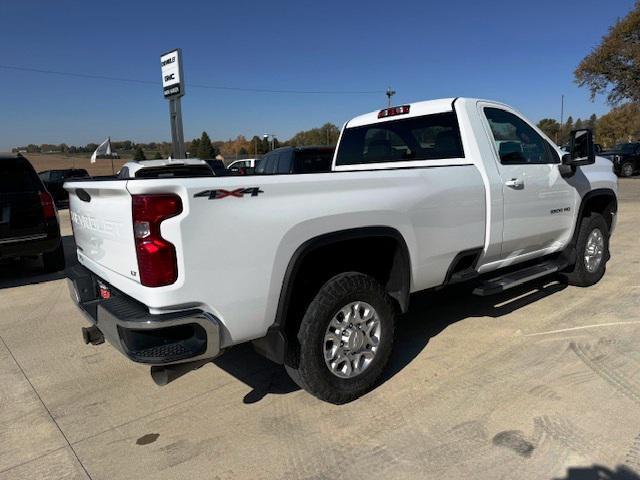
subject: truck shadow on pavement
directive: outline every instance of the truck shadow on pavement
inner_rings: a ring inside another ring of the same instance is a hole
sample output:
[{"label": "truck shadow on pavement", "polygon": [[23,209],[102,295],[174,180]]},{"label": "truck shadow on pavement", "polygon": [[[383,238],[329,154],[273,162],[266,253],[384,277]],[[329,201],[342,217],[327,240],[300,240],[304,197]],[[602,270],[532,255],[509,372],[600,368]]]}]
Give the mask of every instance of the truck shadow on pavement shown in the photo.
[{"label": "truck shadow on pavement", "polygon": [[243,403],[251,404],[261,401],[267,394],[285,394],[300,390],[299,386],[288,376],[284,367],[269,360],[255,352],[250,344],[243,344],[231,349],[221,356],[213,361],[215,365],[249,386],[252,390],[244,396]]},{"label": "truck shadow on pavement", "polygon": [[628,467],[623,465],[618,466],[615,471],[600,465],[594,465],[590,467],[572,467],[567,470],[567,475],[561,478],[557,478],[554,480],[640,480],[640,476]]},{"label": "truck shadow on pavement", "polygon": [[[11,259],[0,262],[0,289],[11,288],[40,283],[66,278],[64,270],[52,273],[44,273],[41,258],[22,258],[17,260]],[[77,263],[75,242],[71,235],[61,237],[65,254],[66,266],[68,268]]]},{"label": "truck shadow on pavement", "polygon": [[440,290],[422,292],[412,295],[409,311],[399,319],[396,329],[396,344],[388,366],[380,382],[383,383],[393,377],[421,353],[431,340],[449,326],[465,319],[485,316],[495,318],[499,318],[565,289],[566,285],[559,282],[553,277],[547,277],[506,291],[500,294],[486,297],[475,296],[471,292],[474,287],[464,284],[458,285]]},{"label": "truck shadow on pavement", "polygon": [[[489,297],[479,297],[471,294],[471,287],[464,285],[446,288],[439,291],[430,291],[413,295],[409,311],[399,319],[396,330],[396,344],[388,366],[380,381],[379,385],[389,380],[414,360],[426,347],[430,340],[450,325],[468,318],[483,316],[498,318],[562,290],[567,287],[552,278],[548,278],[509,290],[502,294]],[[269,394],[286,394],[299,390],[298,386],[290,379],[283,366],[274,363],[257,354],[248,343],[231,349],[212,363],[253,389],[242,399],[245,404],[256,403]]]}]

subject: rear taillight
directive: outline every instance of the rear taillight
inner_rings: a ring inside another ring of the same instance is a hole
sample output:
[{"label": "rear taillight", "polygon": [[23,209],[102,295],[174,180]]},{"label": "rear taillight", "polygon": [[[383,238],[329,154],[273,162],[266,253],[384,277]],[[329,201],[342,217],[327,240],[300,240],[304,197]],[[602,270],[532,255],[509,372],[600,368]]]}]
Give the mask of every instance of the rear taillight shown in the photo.
[{"label": "rear taillight", "polygon": [[171,194],[156,194],[154,195],[132,195],[133,203],[132,209],[133,215],[133,226],[140,280],[143,285],[150,287],[158,287],[172,284],[176,281],[178,273],[175,246],[161,237],[160,228],[162,221],[182,213],[182,203],[179,196]]},{"label": "rear taillight", "polygon": [[56,214],[55,205],[52,198],[51,194],[45,191],[39,191],[39,197],[41,205],[43,216],[45,220],[52,219],[50,218],[55,218]]}]

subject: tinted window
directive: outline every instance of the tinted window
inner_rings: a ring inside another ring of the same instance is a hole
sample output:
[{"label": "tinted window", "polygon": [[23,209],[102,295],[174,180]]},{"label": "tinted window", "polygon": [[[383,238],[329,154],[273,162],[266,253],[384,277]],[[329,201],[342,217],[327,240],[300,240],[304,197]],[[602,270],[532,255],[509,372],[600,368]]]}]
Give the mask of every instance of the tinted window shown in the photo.
[{"label": "tinted window", "polygon": [[66,176],[65,173],[68,173],[64,171],[53,171],[51,172],[50,173],[50,177],[49,181],[52,182],[59,182],[63,181]]},{"label": "tinted window", "polygon": [[128,167],[123,167],[119,172],[117,176],[117,178],[123,179],[124,178],[129,178],[129,172]]},{"label": "tinted window", "polygon": [[295,159],[295,171],[298,173],[316,173],[329,172],[331,169],[331,164],[333,156],[333,149],[328,150],[304,150],[296,152]]},{"label": "tinted window", "polygon": [[626,143],[628,144],[620,144],[616,145],[613,149],[628,154],[634,154],[638,146],[638,144],[630,143]]},{"label": "tinted window", "polygon": [[269,163],[269,158],[271,158],[273,154],[267,154],[256,164],[255,173],[258,174],[264,174],[266,169],[266,165]]},{"label": "tinted window", "polygon": [[279,153],[275,153],[269,156],[267,164],[265,166],[265,173],[269,174],[273,174],[277,172],[276,171],[280,154]]},{"label": "tinted window", "polygon": [[553,149],[534,129],[518,116],[497,108],[485,108],[484,111],[492,132],[498,153],[502,164],[536,164],[555,163],[559,161]]},{"label": "tinted window", "polygon": [[211,169],[225,169],[224,162],[223,164],[222,160],[205,160],[205,162],[209,165]]},{"label": "tinted window", "polygon": [[89,177],[89,176],[88,172],[84,169],[75,169],[71,171],[71,175],[69,175],[73,178],[82,178]]},{"label": "tinted window", "polygon": [[25,160],[21,158],[15,159],[0,159],[0,193],[25,192],[33,192],[42,190],[41,184],[37,175],[29,163]]},{"label": "tinted window", "polygon": [[464,154],[457,119],[453,112],[445,113],[385,122],[359,127],[347,128],[343,133],[336,159],[336,165],[348,165],[370,163],[424,160],[454,158],[463,158]]},{"label": "tinted window", "polygon": [[292,173],[292,160],[293,154],[292,150],[288,150],[280,153],[278,163],[277,169],[277,173],[282,174],[287,174]]}]

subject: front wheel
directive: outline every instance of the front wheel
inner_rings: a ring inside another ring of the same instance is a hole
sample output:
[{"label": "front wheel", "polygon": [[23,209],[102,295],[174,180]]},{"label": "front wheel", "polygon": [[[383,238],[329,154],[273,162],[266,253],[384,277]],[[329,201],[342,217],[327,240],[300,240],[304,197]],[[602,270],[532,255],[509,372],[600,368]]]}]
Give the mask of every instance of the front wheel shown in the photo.
[{"label": "front wheel", "polygon": [[570,285],[584,287],[593,285],[601,279],[605,272],[606,264],[610,257],[609,248],[609,230],[606,222],[602,215],[593,212],[589,217],[583,218],[581,222],[576,245],[577,257],[576,262],[571,271],[564,274],[565,278]]},{"label": "front wheel", "polygon": [[332,403],[341,404],[354,400],[368,391],[374,386],[387,364],[393,345],[395,317],[395,309],[389,297],[377,281],[370,276],[350,271],[331,278],[320,290],[309,306],[302,320],[297,336],[300,346],[297,366],[286,365],[288,373],[297,384],[320,399]]}]

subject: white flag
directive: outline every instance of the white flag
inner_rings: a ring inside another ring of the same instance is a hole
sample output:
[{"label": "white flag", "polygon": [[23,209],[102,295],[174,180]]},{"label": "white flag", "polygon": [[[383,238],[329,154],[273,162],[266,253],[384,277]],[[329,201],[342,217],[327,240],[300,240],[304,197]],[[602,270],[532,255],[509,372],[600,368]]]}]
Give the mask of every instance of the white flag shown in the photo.
[{"label": "white flag", "polygon": [[112,151],[111,150],[111,146],[110,137],[109,137],[101,144],[100,144],[94,152],[91,157],[91,163],[95,163],[98,155],[104,155],[111,156]]}]

